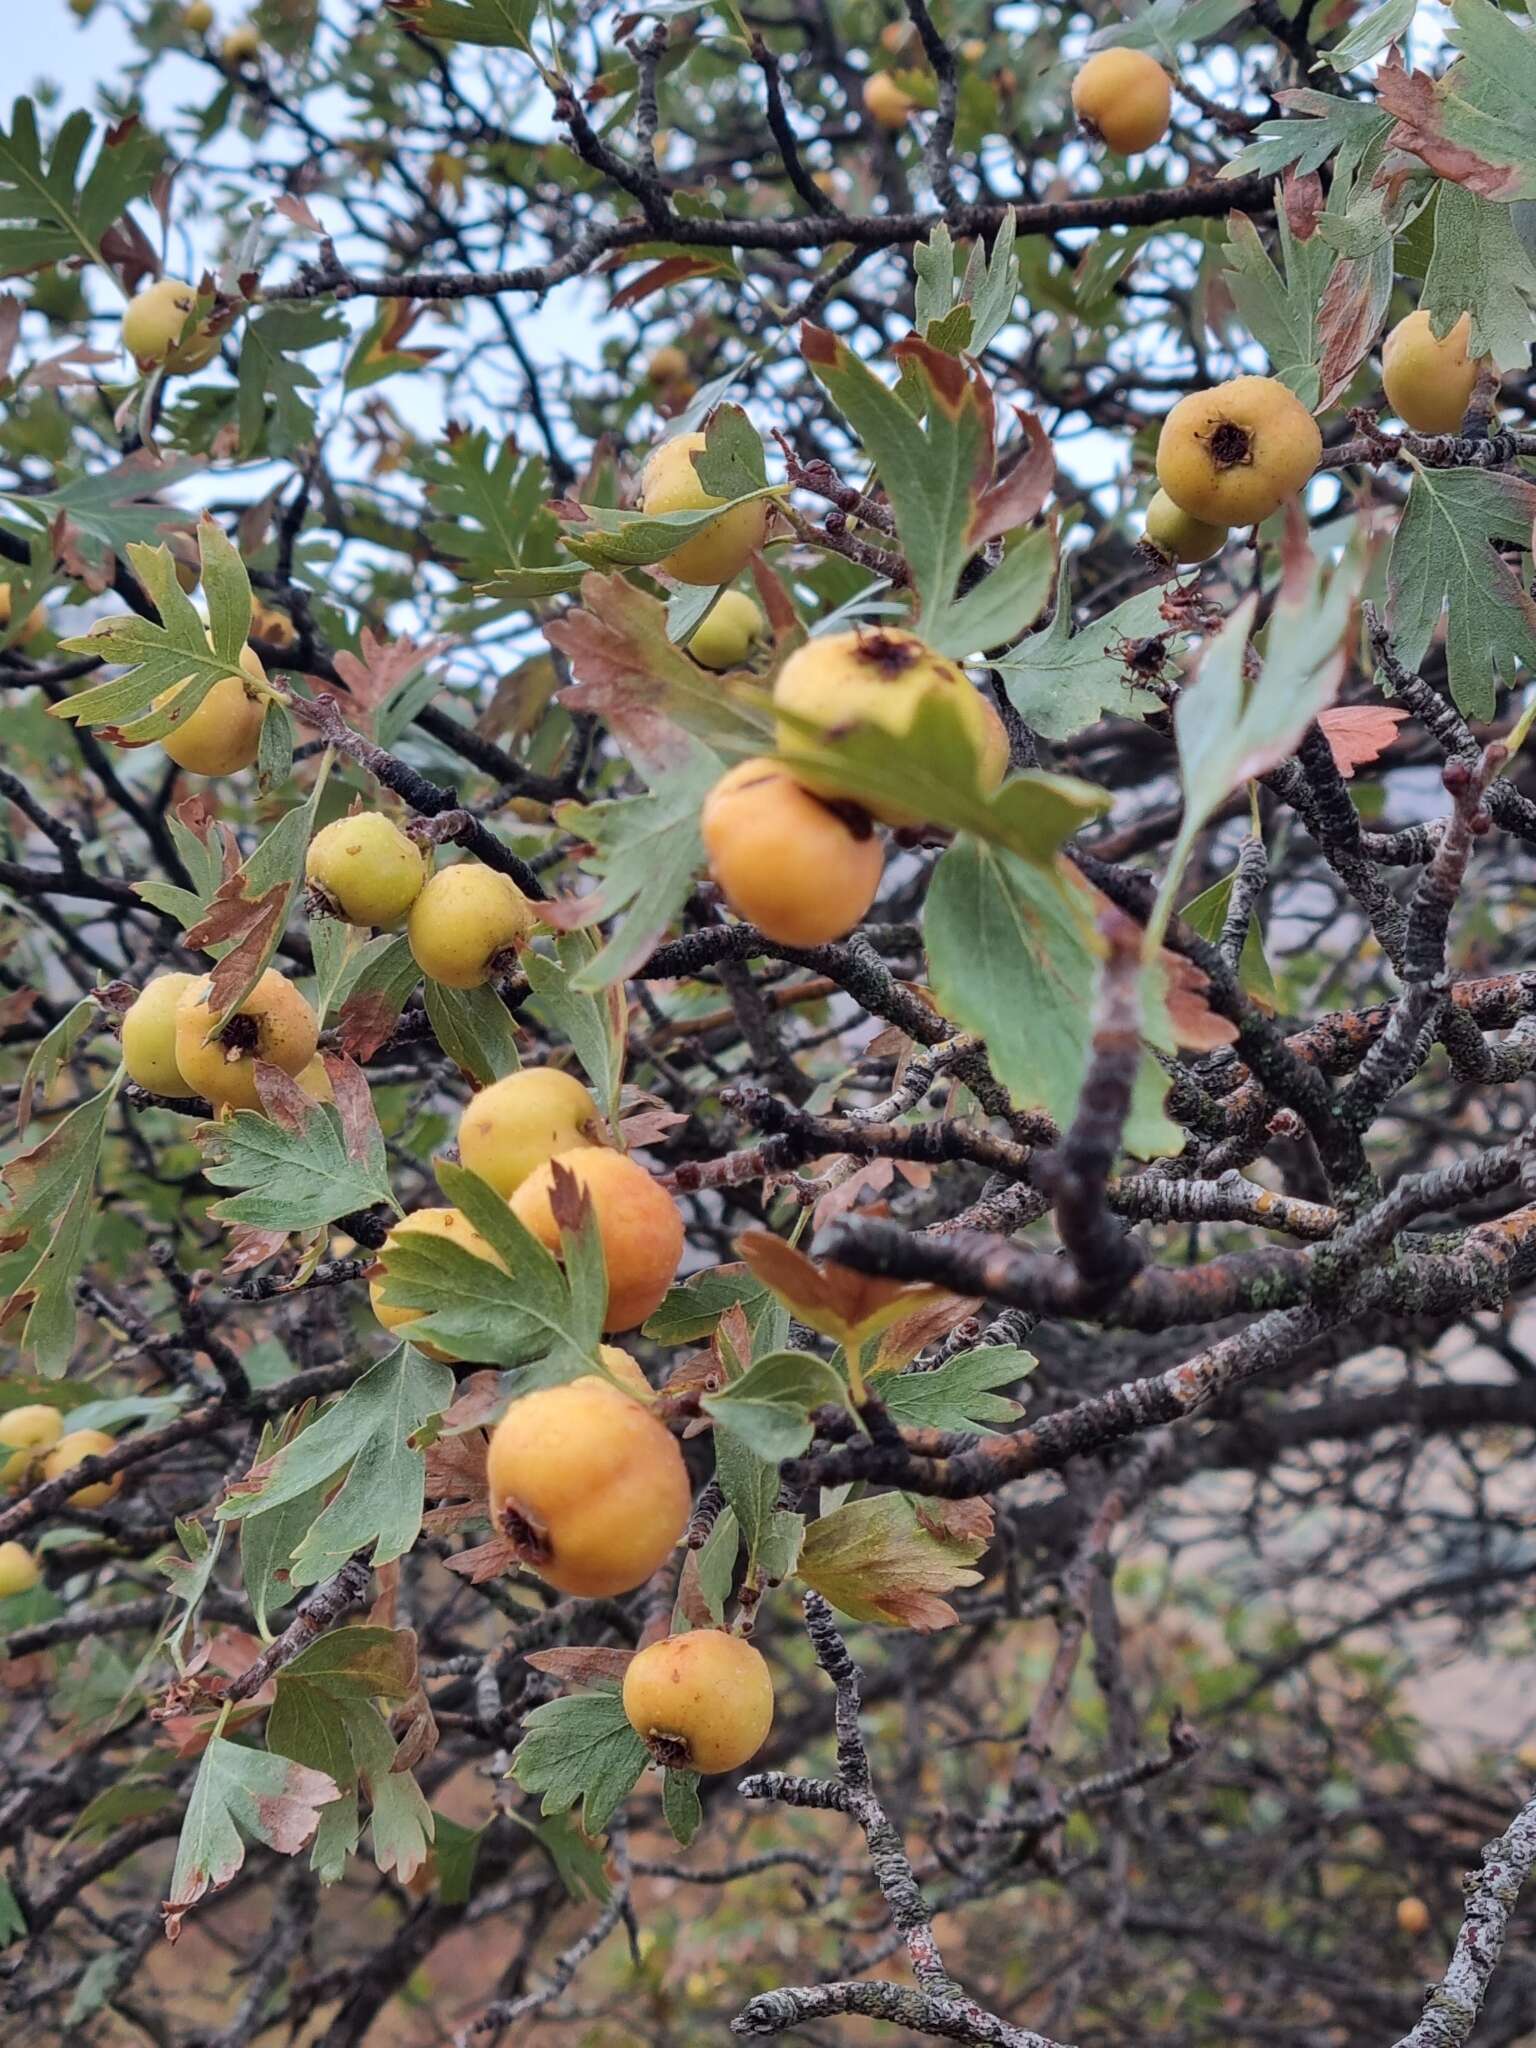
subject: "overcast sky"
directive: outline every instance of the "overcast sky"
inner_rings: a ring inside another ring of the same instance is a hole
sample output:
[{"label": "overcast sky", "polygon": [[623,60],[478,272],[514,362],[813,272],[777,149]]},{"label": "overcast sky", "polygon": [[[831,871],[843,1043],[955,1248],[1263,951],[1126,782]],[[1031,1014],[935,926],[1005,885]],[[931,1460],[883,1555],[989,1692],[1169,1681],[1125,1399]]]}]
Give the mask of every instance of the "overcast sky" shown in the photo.
[{"label": "overcast sky", "polygon": [[118,69],[127,57],[130,45],[120,17],[101,5],[89,23],[78,23],[64,0],[11,0],[6,8],[5,38],[8,55],[7,68],[12,83],[5,96],[6,126],[9,122],[9,100],[17,93],[30,90],[43,77],[63,87],[73,103],[88,103],[97,80]]}]

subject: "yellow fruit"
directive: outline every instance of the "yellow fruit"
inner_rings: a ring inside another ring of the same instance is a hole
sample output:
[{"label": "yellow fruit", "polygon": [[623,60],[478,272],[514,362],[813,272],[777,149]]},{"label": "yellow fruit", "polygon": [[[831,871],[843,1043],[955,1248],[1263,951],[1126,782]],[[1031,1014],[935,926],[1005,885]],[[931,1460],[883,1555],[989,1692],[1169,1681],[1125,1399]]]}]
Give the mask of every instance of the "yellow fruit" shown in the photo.
[{"label": "yellow fruit", "polygon": [[[232,674],[217,681],[191,712],[159,742],[170,759],[190,772],[210,776],[235,773],[252,764],[257,758],[266,705],[262,697],[253,695],[246,680]],[[252,649],[244,648],[239,661],[246,679],[263,686],[267,675]],[[155,710],[174,702],[186,687],[183,682],[159,694],[154,700]]]},{"label": "yellow fruit", "polygon": [[653,1390],[642,1369],[630,1353],[621,1347],[609,1344],[602,1344],[598,1347],[600,1360],[610,1373],[626,1387],[642,1398],[650,1400]]},{"label": "yellow fruit", "polygon": [[196,979],[182,997],[176,1012],[175,1057],[189,1088],[216,1104],[228,1104],[237,1109],[261,1109],[254,1071],[257,1060],[269,1062],[291,1075],[298,1075],[316,1055],[318,1032],[317,1017],[307,1000],[281,973],[268,968],[214,1041],[205,1043],[211,1019],[208,978]]},{"label": "yellow fruit", "polygon": [[314,1100],[327,1103],[333,1102],[334,1094],[330,1076],[318,1052],[295,1077],[299,1087]]},{"label": "yellow fruit", "polygon": [[447,986],[461,988],[479,987],[489,978],[497,958],[525,941],[537,920],[534,908],[508,876],[470,859],[438,871],[426,880],[410,909],[407,930],[411,952],[425,975]]},{"label": "yellow fruit", "polygon": [[918,61],[922,52],[921,38],[909,20],[887,23],[881,30],[879,39],[882,49],[890,56],[912,62]]},{"label": "yellow fruit", "polygon": [[[387,1259],[388,1249],[403,1236],[410,1234],[430,1236],[458,1244],[472,1254],[506,1270],[492,1247],[461,1210],[455,1207],[437,1207],[414,1211],[395,1224],[386,1236],[383,1254]],[[418,1320],[427,1311],[385,1303],[381,1298],[385,1282],[383,1275],[369,1281],[370,1304],[377,1321],[387,1330],[395,1330]],[[442,1361],[450,1355],[425,1341],[415,1347],[430,1357]]]},{"label": "yellow fruit", "polygon": [[289,616],[280,610],[266,606],[258,600],[253,602],[250,637],[267,642],[283,651],[291,650],[298,642],[298,632]]},{"label": "yellow fruit", "polygon": [[901,87],[894,77],[884,71],[867,75],[862,86],[862,99],[865,110],[877,126],[894,133],[903,129],[918,103],[915,98]]},{"label": "yellow fruit", "polygon": [[[43,1472],[47,1480],[62,1478],[88,1457],[102,1455],[114,1449],[114,1440],[104,1432],[94,1429],[80,1429],[64,1435],[44,1461]],[[117,1473],[104,1480],[87,1483],[67,1496],[68,1506],[90,1509],[102,1506],[119,1492],[123,1484],[123,1474]]]},{"label": "yellow fruit", "polygon": [[963,61],[970,65],[979,65],[986,56],[987,45],[982,38],[968,38],[959,45],[959,54]]},{"label": "yellow fruit", "polygon": [[1074,79],[1071,93],[1073,108],[1083,126],[1118,154],[1130,155],[1153,147],[1166,133],[1171,113],[1172,91],[1170,78],[1161,65],[1144,51],[1119,47],[1097,52],[1088,59]]},{"label": "yellow fruit", "polygon": [[459,1157],[463,1165],[508,1197],[541,1165],[560,1154],[606,1141],[603,1121],[591,1094],[575,1076],[553,1068],[523,1068],[478,1091],[463,1111],[458,1128]]},{"label": "yellow fruit", "polygon": [[1382,356],[1384,392],[1390,409],[1412,430],[1426,434],[1452,434],[1458,432],[1486,358],[1469,359],[1470,315],[1465,312],[1442,338],[1434,337],[1428,313],[1418,309],[1396,324],[1384,343]]},{"label": "yellow fruit", "polygon": [[21,1485],[39,1455],[60,1441],[63,1427],[59,1410],[45,1404],[28,1404],[0,1413],[0,1448],[9,1449],[12,1454],[0,1462],[0,1486],[13,1487]]},{"label": "yellow fruit", "polygon": [[[0,635],[9,630],[12,618],[12,606],[11,583],[0,581]],[[18,639],[23,643],[41,631],[45,622],[45,616],[41,606],[37,606],[29,613]]]},{"label": "yellow fruit", "polygon": [[701,828],[711,874],[738,915],[784,945],[815,946],[843,937],[865,916],[878,890],[884,862],[884,847],[866,812],[814,795],[771,759],[755,758],[739,763],[716,784],[702,807]]},{"label": "yellow fruit", "polygon": [[[813,638],[789,657],[774,684],[775,709],[819,730],[830,742],[853,727],[872,727],[899,740],[910,731],[921,705],[932,697],[945,697],[954,706],[977,751],[982,787],[996,788],[1007,765],[1006,738],[998,754],[999,721],[956,662],[932,652],[915,634],[894,627],[860,628]],[[805,750],[809,736],[782,717],[777,730],[777,744],[786,754]],[[868,804],[875,815],[893,826],[921,824],[921,817],[895,804]],[[794,771],[803,785],[833,798],[845,794],[833,776]]]},{"label": "yellow fruit", "polygon": [[675,384],[687,376],[689,367],[688,359],[681,349],[673,345],[667,345],[657,349],[650,359],[647,370],[649,381],[660,386]]},{"label": "yellow fruit", "polygon": [[220,45],[220,59],[226,67],[234,69],[247,62],[255,61],[261,51],[261,36],[254,24],[243,24],[230,31]]},{"label": "yellow fruit", "polygon": [[336,820],[316,833],[307,850],[305,877],[327,897],[351,924],[376,927],[391,926],[410,909],[426,881],[427,863],[423,850],[388,818],[378,812],[363,812]]},{"label": "yellow fruit", "polygon": [[183,15],[183,23],[187,30],[194,34],[205,34],[212,27],[214,20],[214,10],[208,0],[191,0]]},{"label": "yellow fruit", "polygon": [[560,1592],[585,1597],[613,1597],[646,1582],[675,1546],[687,1525],[692,1506],[691,1489],[681,1451],[665,1427],[645,1406],[592,1375],[536,1391],[514,1401],[492,1434],[486,1465],[493,1527],[515,1544],[520,1559]]},{"label": "yellow fruit", "polygon": [[625,1673],[622,1696],[626,1716],[658,1764],[709,1774],[738,1769],[758,1752],[771,1729],[774,1705],[772,1680],[766,1661],[751,1643],[717,1629],[702,1629],[652,1642],[632,1659]]},{"label": "yellow fruit", "polygon": [[37,1584],[42,1572],[34,1556],[19,1542],[13,1540],[0,1543],[0,1599],[8,1599],[27,1591]]},{"label": "yellow fruit", "polygon": [[1159,484],[1182,511],[1209,524],[1236,527],[1261,522],[1304,486],[1322,455],[1322,438],[1315,420],[1293,393],[1277,379],[1250,375],[1187,396],[1168,413],[1161,428],[1156,461]]},{"label": "yellow fruit", "polygon": [[[602,1329],[609,1334],[637,1327],[661,1304],[682,1255],[685,1228],[677,1204],[640,1164],[623,1153],[587,1146],[560,1155],[558,1163],[571,1172],[592,1203],[606,1264],[609,1295]],[[511,1208],[518,1220],[556,1256],[561,1241],[551,1205],[554,1160],[539,1166],[512,1195]]]},{"label": "yellow fruit", "polygon": [[188,1097],[199,1092],[188,1084],[176,1060],[176,1011],[181,1000],[200,978],[189,973],[171,972],[152,978],[125,1014],[121,1025],[121,1043],[124,1065],[131,1080],[153,1093],[170,1097]]},{"label": "yellow fruit", "polygon": [[1399,1900],[1396,1907],[1396,1920],[1399,1930],[1406,1935],[1417,1936],[1426,1932],[1431,1924],[1431,1914],[1427,1905],[1420,1897],[1409,1895]]},{"label": "yellow fruit", "polygon": [[218,352],[221,339],[202,324],[183,341],[181,336],[198,298],[197,288],[188,281],[167,277],[145,287],[127,304],[122,317],[122,343],[143,373],[159,366],[174,372],[192,372],[206,366]]},{"label": "yellow fruit", "polygon": [[1145,538],[1148,544],[1172,564],[1190,565],[1205,561],[1219,553],[1229,536],[1227,528],[1194,517],[1180,508],[1161,488],[1154,495],[1148,507],[1145,522]]},{"label": "yellow fruit", "polygon": [[[732,507],[656,565],[679,582],[703,585],[724,584],[734,579],[763,545],[767,528],[767,501],[758,499]],[[654,515],[700,510],[726,502],[706,491],[693,466],[692,457],[706,446],[706,434],[697,432],[677,435],[653,449],[641,474],[641,499],[645,511]]]},{"label": "yellow fruit", "polygon": [[766,635],[767,623],[761,608],[752,597],[741,591],[728,590],[722,593],[695,631],[688,643],[688,652],[697,663],[713,671],[721,672],[738,667],[745,662],[756,644]]}]

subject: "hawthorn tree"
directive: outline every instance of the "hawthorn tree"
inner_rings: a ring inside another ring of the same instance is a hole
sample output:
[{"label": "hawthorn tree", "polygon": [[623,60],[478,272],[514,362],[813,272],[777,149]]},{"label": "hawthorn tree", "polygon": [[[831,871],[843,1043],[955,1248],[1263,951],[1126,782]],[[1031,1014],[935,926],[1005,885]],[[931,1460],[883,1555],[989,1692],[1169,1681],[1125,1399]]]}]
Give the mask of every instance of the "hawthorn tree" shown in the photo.
[{"label": "hawthorn tree", "polygon": [[1536,977],[1526,969],[1536,811],[1521,690],[1536,653],[1531,587],[1536,33],[1497,6],[1157,0],[1137,13],[974,4],[590,7],[511,0],[263,0],[247,18],[195,0],[69,0],[131,31],[129,71],[17,100],[0,138],[1,1085],[8,1122],[0,1235],[0,2000],[9,2041],[247,2043],[857,2041],[1487,2044],[1531,2039],[1536,1952],[1518,1897],[1536,1854],[1528,1658],[1536,1249]]}]

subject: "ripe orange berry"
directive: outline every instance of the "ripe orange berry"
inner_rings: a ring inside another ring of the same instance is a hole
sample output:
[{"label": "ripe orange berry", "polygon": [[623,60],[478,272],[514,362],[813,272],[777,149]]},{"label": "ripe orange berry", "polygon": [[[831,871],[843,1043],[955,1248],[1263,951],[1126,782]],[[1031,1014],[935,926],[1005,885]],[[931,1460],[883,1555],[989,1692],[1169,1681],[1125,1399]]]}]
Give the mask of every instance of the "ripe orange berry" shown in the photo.
[{"label": "ripe orange berry", "polygon": [[832,801],[810,792],[771,759],[755,758],[737,764],[715,785],[702,808],[701,829],[712,875],[736,913],[782,945],[813,946],[843,937],[863,918],[879,891],[885,849],[867,814],[851,805],[836,810]]},{"label": "ripe orange berry", "polygon": [[[864,627],[814,637],[789,656],[775,682],[773,700],[780,717],[776,735],[780,751],[792,755],[805,749],[807,724],[835,745],[838,735],[855,727],[874,728],[900,741],[909,734],[921,708],[935,697],[951,704],[977,753],[979,783],[990,790],[1000,783],[1007,764],[1007,741],[998,718],[956,662],[931,650],[914,634],[898,627]],[[795,769],[798,781],[820,794],[866,802],[855,790],[842,788],[831,771],[810,773]],[[893,826],[914,826],[925,821],[904,807],[889,802],[866,805],[882,821]]]},{"label": "ripe orange berry", "polygon": [[665,1426],[641,1403],[592,1375],[562,1385],[538,1390],[514,1401],[493,1432],[486,1469],[493,1527],[513,1542],[520,1559],[559,1591],[583,1597],[612,1597],[642,1584],[657,1569],[685,1531],[692,1505],[691,1489],[681,1452]]},{"label": "ripe orange berry", "polygon": [[1427,311],[1417,309],[1396,325],[1383,344],[1383,388],[1390,408],[1410,429],[1423,434],[1452,434],[1459,430],[1486,358],[1469,358],[1470,314],[1464,313],[1443,337],[1435,338]]},{"label": "ripe orange berry", "polygon": [[[732,582],[765,540],[768,514],[767,500],[757,499],[731,507],[656,565],[679,582],[704,586]],[[641,476],[641,501],[646,512],[656,515],[705,509],[726,502],[704,489],[691,458],[706,446],[705,433],[679,434],[652,449]]]},{"label": "ripe orange berry", "polygon": [[[114,1440],[104,1432],[94,1429],[80,1429],[64,1435],[43,1462],[44,1477],[49,1480],[62,1478],[88,1457],[106,1454],[114,1448]],[[80,1508],[101,1507],[122,1489],[124,1474],[116,1473],[106,1479],[85,1484],[67,1496],[67,1505]]]},{"label": "ripe orange berry", "polygon": [[1411,1937],[1425,1934],[1431,1923],[1431,1914],[1428,1906],[1420,1897],[1410,1895],[1402,1898],[1397,1903],[1395,1914],[1398,1930]]},{"label": "ripe orange berry", "polygon": [[35,1556],[18,1541],[11,1540],[0,1543],[0,1600],[12,1598],[31,1589],[41,1577],[41,1571]]},{"label": "ripe orange berry", "polygon": [[[603,1327],[606,1333],[621,1332],[638,1326],[661,1305],[685,1247],[683,1219],[675,1201],[640,1164],[626,1154],[602,1148],[585,1147],[559,1155],[558,1164],[568,1170],[591,1201],[605,1258],[609,1292]],[[559,1255],[560,1235],[551,1204],[554,1160],[539,1166],[515,1191],[510,1204],[515,1217],[554,1254]]]},{"label": "ripe orange berry", "polygon": [[33,1465],[40,1461],[41,1455],[60,1441],[63,1431],[60,1411],[46,1404],[37,1403],[19,1406],[0,1413],[0,1448],[12,1453],[0,1460],[0,1486],[13,1487],[23,1483]]},{"label": "ripe orange berry", "polygon": [[1082,126],[1120,155],[1136,154],[1152,147],[1165,136],[1171,115],[1172,89],[1168,73],[1145,51],[1117,46],[1091,55],[1076,76],[1072,86],[1072,104]]},{"label": "ripe orange berry", "polygon": [[575,1149],[604,1141],[606,1135],[601,1115],[590,1093],[575,1076],[556,1069],[531,1067],[519,1070],[480,1090],[463,1110],[458,1129],[459,1157],[463,1164],[508,1198],[545,1161]]},{"label": "ripe orange berry", "polygon": [[[427,1236],[458,1244],[461,1248],[506,1270],[491,1245],[458,1207],[433,1207],[412,1211],[389,1229],[382,1250],[386,1263],[389,1249],[407,1235]],[[419,1320],[427,1311],[389,1303],[383,1299],[385,1276],[380,1275],[369,1281],[370,1306],[381,1327],[393,1332]],[[429,1342],[412,1339],[418,1351],[441,1362],[451,1356]]]},{"label": "ripe orange berry", "polygon": [[1193,565],[1209,559],[1219,553],[1229,537],[1229,530],[1224,526],[1198,519],[1181,509],[1161,488],[1150,501],[1145,520],[1145,538],[1150,547],[1172,564]]},{"label": "ripe orange berry", "polygon": [[1176,506],[1197,520],[1231,528],[1263,521],[1305,485],[1322,455],[1322,437],[1315,420],[1296,396],[1276,378],[1244,376],[1183,398],[1166,416],[1159,437],[1156,462],[1159,484]]},{"label": "ripe orange berry", "polygon": [[717,1629],[703,1629],[662,1639],[641,1650],[626,1668],[622,1696],[626,1716],[658,1764],[709,1774],[738,1769],[759,1751],[772,1726],[774,1703],[772,1680],[766,1661],[751,1643]]},{"label": "ripe orange berry", "polygon": [[207,977],[197,979],[181,998],[176,1011],[175,1061],[191,1091],[237,1109],[261,1109],[254,1071],[257,1060],[266,1061],[295,1076],[316,1056],[319,1026],[313,1009],[298,989],[276,970],[266,970],[215,1039],[207,1040],[213,1014],[208,1001],[211,984]]},{"label": "ripe orange berry", "polygon": [[878,127],[892,133],[900,132],[919,103],[887,72],[873,72],[866,77],[861,88],[862,101],[866,112]]},{"label": "ripe orange berry", "polygon": [[533,907],[510,877],[473,859],[437,870],[420,889],[410,909],[406,930],[411,952],[425,975],[454,989],[479,987],[490,977],[495,960],[525,942],[536,921]]}]

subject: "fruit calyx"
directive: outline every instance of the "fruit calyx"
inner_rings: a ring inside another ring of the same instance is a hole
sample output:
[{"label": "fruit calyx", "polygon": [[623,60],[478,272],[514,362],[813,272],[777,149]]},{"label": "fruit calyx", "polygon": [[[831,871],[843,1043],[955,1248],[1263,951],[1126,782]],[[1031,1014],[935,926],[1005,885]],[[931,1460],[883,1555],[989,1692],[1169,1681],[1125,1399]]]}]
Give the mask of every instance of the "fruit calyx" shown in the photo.
[{"label": "fruit calyx", "polygon": [[219,1044],[225,1049],[226,1058],[232,1061],[257,1052],[260,1042],[260,1024],[258,1019],[245,1013],[238,1013],[229,1019],[217,1035]]},{"label": "fruit calyx", "polygon": [[642,1738],[653,1763],[662,1768],[671,1769],[689,1769],[692,1762],[692,1750],[686,1739],[681,1736],[652,1728]]},{"label": "fruit calyx", "polygon": [[1224,420],[1217,423],[1209,436],[1208,449],[1212,460],[1217,469],[1222,471],[1251,464],[1253,457],[1253,437],[1250,430],[1233,421]]},{"label": "fruit calyx", "polygon": [[497,1511],[497,1519],[500,1531],[516,1552],[520,1561],[536,1569],[551,1562],[553,1551],[545,1525],[515,1501],[507,1500],[501,1503]]},{"label": "fruit calyx", "polygon": [[897,635],[878,629],[859,633],[856,645],[857,657],[862,664],[878,669],[882,680],[896,681],[926,657],[926,650],[909,636]]}]

